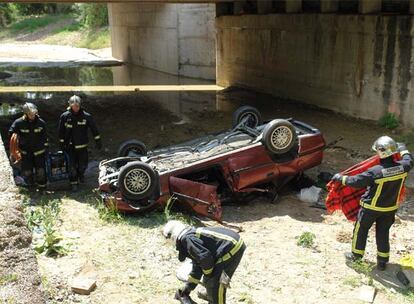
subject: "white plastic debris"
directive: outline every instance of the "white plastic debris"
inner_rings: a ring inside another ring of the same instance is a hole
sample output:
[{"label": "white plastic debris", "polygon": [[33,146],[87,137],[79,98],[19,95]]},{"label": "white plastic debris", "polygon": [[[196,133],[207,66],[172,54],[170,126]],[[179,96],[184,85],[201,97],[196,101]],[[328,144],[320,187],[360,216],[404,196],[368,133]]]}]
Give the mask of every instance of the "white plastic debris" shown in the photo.
[{"label": "white plastic debris", "polygon": [[181,281],[186,282],[188,281],[189,273],[190,275],[193,265],[191,259],[186,259],[182,264],[177,270],[176,274],[177,278]]},{"label": "white plastic debris", "polygon": [[318,202],[320,194],[322,190],[323,189],[315,186],[312,186],[308,188],[302,188],[299,193],[298,196],[301,201],[309,203],[314,203]]}]

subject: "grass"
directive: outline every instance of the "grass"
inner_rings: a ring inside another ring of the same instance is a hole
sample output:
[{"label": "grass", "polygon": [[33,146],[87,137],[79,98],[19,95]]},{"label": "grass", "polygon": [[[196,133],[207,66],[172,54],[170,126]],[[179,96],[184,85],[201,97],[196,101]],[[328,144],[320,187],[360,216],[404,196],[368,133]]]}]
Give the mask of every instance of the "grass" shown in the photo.
[{"label": "grass", "polygon": [[361,279],[357,276],[348,276],[343,280],[343,284],[346,285],[350,286],[354,288],[359,287],[361,284]]},{"label": "grass", "polygon": [[298,238],[297,245],[303,247],[307,248],[311,248],[314,246],[314,242],[316,235],[311,232],[306,232],[302,233]]},{"label": "grass", "polygon": [[43,28],[47,26],[60,20],[65,17],[69,17],[66,15],[44,15],[42,16],[33,16],[27,17],[21,20],[10,25],[8,29],[12,32],[15,33],[20,31],[24,31],[30,33],[31,33],[41,28]]},{"label": "grass", "polygon": [[104,203],[101,197],[94,193],[93,194],[86,197],[86,202],[97,209],[99,218],[102,221],[106,223],[119,223],[123,221],[124,221],[124,218],[121,214],[116,207],[116,201],[112,201],[107,205]]},{"label": "grass", "polygon": [[18,278],[17,274],[8,274],[6,275],[1,275],[0,278],[0,286],[5,285],[9,283],[16,282]]},{"label": "grass", "polygon": [[46,44],[67,45],[84,48],[93,49],[97,49],[109,47],[111,46],[111,41],[109,27],[93,28],[92,29],[83,27],[77,19],[72,14],[67,14],[65,15],[52,15],[32,16],[26,17],[12,24],[8,27],[0,32],[0,39],[15,39],[20,35],[33,33],[50,25],[61,21],[65,19],[72,19],[72,23],[68,25],[65,23],[59,28],[54,29],[47,37],[39,41]]},{"label": "grass", "polygon": [[397,116],[393,113],[389,113],[389,112],[387,113],[379,119],[378,123],[381,127],[385,127],[387,129],[392,130],[398,127],[399,126],[399,122]]},{"label": "grass", "polygon": [[83,31],[82,37],[79,41],[75,43],[75,46],[84,48],[93,49],[99,49],[109,47],[111,46],[111,40],[108,27],[98,29],[94,30]]}]

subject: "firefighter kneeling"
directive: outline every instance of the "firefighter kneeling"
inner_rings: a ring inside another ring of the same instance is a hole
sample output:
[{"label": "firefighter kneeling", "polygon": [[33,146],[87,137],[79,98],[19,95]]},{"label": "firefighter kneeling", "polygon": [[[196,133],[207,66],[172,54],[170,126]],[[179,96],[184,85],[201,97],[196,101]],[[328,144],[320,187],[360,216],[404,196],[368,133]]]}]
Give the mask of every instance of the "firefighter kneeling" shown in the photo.
[{"label": "firefighter kneeling", "polygon": [[[352,246],[352,253],[348,253],[344,256],[349,260],[354,260],[361,259],[364,255],[368,233],[373,223],[376,223],[377,263],[378,270],[385,270],[390,254],[389,231],[395,220],[395,214],[398,208],[400,196],[400,192],[409,171],[414,165],[413,158],[407,149],[404,144],[398,144],[391,138],[387,136],[381,136],[374,144],[372,148],[376,151],[380,159],[380,164],[370,168],[364,172],[354,176],[348,176],[337,174],[332,179],[340,182],[344,185],[356,188],[368,188],[360,200],[361,208],[354,228]],[[394,159],[394,154],[400,152],[402,159],[398,161]]]},{"label": "firefighter kneeling", "polygon": [[[167,238],[171,238],[173,241],[179,254],[178,259],[182,262],[187,258],[191,259],[193,263],[193,267],[188,280],[184,288],[177,291],[175,298],[179,300],[183,303],[193,303],[189,296],[190,292],[195,289],[197,284],[204,284],[208,293],[198,293],[199,297],[207,301],[211,304],[221,304],[226,302],[226,290],[229,286],[230,280],[238,266],[242,257],[246,247],[239,235],[231,230],[223,228],[197,228],[185,225],[178,221],[169,221],[163,229],[163,235]],[[203,283],[200,281],[203,275]]]},{"label": "firefighter kneeling", "polygon": [[[18,141],[18,147],[21,157],[21,166],[22,174],[29,188],[32,188],[36,184],[39,191],[45,190],[47,181],[46,172],[45,153],[46,155],[48,144],[45,122],[38,116],[38,111],[36,107],[33,103],[24,103],[23,108],[24,116],[14,121],[9,130],[9,135]],[[34,174],[36,178],[32,178]]]}]

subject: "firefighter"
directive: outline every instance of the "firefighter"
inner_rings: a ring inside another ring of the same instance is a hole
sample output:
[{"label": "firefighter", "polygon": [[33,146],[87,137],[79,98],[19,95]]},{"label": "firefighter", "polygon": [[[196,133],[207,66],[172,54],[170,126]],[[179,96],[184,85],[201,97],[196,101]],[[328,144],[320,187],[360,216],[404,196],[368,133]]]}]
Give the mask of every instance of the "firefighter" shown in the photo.
[{"label": "firefighter", "polygon": [[[193,266],[188,281],[183,288],[176,292],[175,298],[183,303],[193,303],[189,295],[192,290],[194,290],[197,284],[203,284],[206,288],[206,293],[199,292],[198,296],[212,304],[221,304],[226,302],[226,290],[229,286],[230,280],[239,264],[246,247],[239,235],[231,230],[223,228],[197,228],[185,225],[179,221],[169,221],[165,226],[163,230],[163,234],[167,239],[171,238],[174,243],[179,254],[178,259],[182,262],[187,258],[192,260]],[[203,275],[203,281],[200,280]]]},{"label": "firefighter", "polygon": [[69,107],[60,117],[58,135],[59,133],[59,141],[60,149],[67,152],[69,157],[69,177],[72,191],[77,191],[79,183],[84,183],[84,173],[88,165],[88,128],[90,128],[95,141],[95,146],[99,151],[102,147],[101,138],[93,118],[91,114],[83,110],[81,106],[81,97],[74,95],[68,99]]},{"label": "firefighter", "polygon": [[[356,188],[368,188],[360,200],[361,207],[354,227],[352,245],[352,252],[345,253],[345,256],[348,261],[354,261],[362,258],[364,254],[367,240],[368,232],[372,225],[376,223],[377,265],[378,270],[385,270],[390,254],[389,231],[395,220],[395,214],[399,205],[400,192],[409,171],[414,166],[413,157],[407,149],[404,144],[397,143],[391,138],[387,136],[382,136],[375,141],[372,148],[378,155],[380,159],[380,164],[372,167],[364,172],[354,176],[347,176],[339,174],[334,175],[333,180],[341,182],[344,185]],[[402,158],[397,162],[393,156],[399,152]]]},{"label": "firefighter", "polygon": [[45,156],[48,146],[48,142],[45,121],[39,117],[37,107],[32,103],[26,103],[22,106],[24,115],[14,121],[9,130],[10,137],[18,137],[18,146],[21,156],[21,166],[22,174],[29,188],[36,186],[41,193],[46,189],[47,178],[46,175],[46,160]]}]

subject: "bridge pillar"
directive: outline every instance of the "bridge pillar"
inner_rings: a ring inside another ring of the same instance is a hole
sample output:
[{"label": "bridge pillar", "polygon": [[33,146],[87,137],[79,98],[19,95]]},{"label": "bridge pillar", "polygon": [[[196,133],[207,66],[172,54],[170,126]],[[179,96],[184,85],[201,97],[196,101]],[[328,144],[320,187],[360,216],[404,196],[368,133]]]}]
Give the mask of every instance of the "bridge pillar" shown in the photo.
[{"label": "bridge pillar", "polygon": [[382,8],[382,0],[359,0],[359,12],[362,14],[368,14],[380,12]]},{"label": "bridge pillar", "polygon": [[301,12],[302,8],[302,0],[288,0],[290,1],[285,1],[285,9],[287,13],[294,13]]}]

